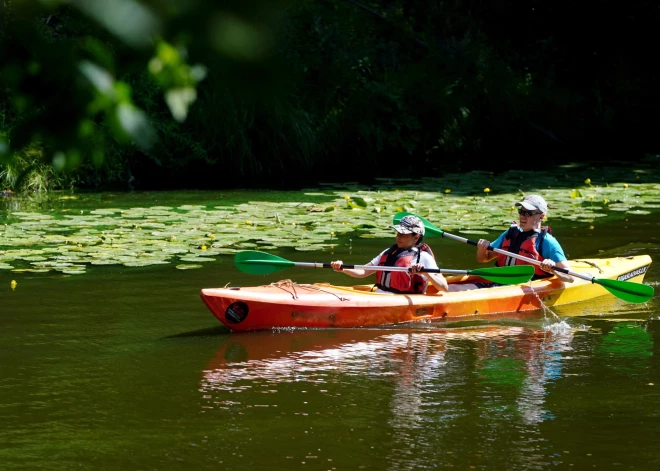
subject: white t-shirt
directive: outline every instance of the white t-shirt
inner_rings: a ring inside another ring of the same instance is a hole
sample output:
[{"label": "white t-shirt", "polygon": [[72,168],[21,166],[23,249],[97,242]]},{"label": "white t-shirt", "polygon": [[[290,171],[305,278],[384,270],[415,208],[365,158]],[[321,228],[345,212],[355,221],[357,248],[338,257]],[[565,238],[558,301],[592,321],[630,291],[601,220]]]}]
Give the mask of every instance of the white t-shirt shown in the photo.
[{"label": "white t-shirt", "polygon": [[[434,258],[426,251],[422,251],[419,262],[425,267],[423,268],[432,269],[438,269],[437,263]],[[382,256],[389,248],[384,250],[377,256],[368,263],[368,265],[373,265],[377,266]]]}]

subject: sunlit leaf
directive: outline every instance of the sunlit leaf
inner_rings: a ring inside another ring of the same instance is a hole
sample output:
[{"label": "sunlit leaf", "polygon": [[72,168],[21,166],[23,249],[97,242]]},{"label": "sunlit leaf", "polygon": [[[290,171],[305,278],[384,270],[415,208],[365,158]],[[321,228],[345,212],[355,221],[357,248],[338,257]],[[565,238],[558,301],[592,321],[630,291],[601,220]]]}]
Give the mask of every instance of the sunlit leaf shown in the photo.
[{"label": "sunlit leaf", "polygon": [[111,32],[129,44],[138,47],[149,46],[154,37],[159,33],[160,23],[153,13],[143,4],[135,0],[115,0],[111,1],[103,0],[68,0],[86,14],[94,19]]},{"label": "sunlit leaf", "polygon": [[166,93],[165,98],[171,113],[177,121],[182,122],[186,119],[189,108],[195,101],[197,97],[196,89],[191,87],[184,88],[169,89]]},{"label": "sunlit leaf", "polygon": [[92,84],[99,93],[103,94],[112,99],[114,99],[114,79],[108,71],[97,65],[89,61],[82,61],[79,65],[79,69],[83,74]]},{"label": "sunlit leaf", "polygon": [[150,148],[154,143],[156,136],[154,131],[145,113],[131,104],[126,103],[122,103],[117,108],[116,114],[119,124],[124,132],[129,135],[135,144],[145,150]]}]

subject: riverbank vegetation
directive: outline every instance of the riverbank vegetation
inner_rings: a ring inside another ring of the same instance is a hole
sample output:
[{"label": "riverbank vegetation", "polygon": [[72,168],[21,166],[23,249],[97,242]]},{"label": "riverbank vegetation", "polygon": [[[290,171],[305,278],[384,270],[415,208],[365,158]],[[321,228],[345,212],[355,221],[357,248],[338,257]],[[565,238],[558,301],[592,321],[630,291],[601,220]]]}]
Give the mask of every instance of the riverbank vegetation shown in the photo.
[{"label": "riverbank vegetation", "polygon": [[621,16],[619,5],[607,0],[597,5],[534,2],[522,4],[459,1],[450,3],[325,1],[229,2],[220,7],[213,1],[73,0],[69,1],[3,0],[0,43],[0,190],[240,188],[302,188],[321,181],[373,182],[378,177],[438,177],[448,172],[483,170],[498,173],[511,168],[546,170],[570,161],[644,160],[646,154],[657,152],[658,93],[652,62],[638,45],[652,43],[658,21],[654,3],[637,3]]}]

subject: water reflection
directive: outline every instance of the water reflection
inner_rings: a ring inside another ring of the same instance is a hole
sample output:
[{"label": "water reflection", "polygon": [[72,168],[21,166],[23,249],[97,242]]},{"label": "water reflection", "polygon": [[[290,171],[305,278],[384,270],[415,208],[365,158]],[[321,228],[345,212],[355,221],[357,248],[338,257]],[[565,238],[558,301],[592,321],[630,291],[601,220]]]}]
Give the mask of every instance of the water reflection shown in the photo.
[{"label": "water reflection", "polygon": [[343,381],[346,376],[386,380],[390,387],[390,425],[397,430],[418,427],[431,417],[455,418],[465,413],[464,390],[474,391],[485,406],[484,413],[489,414],[495,409],[514,405],[526,425],[552,418],[551,413],[543,408],[547,383],[562,377],[562,354],[570,350],[574,332],[569,328],[559,329],[490,325],[463,329],[357,330],[319,330],[273,333],[229,334],[204,373],[201,386],[207,408],[225,407],[236,402],[235,396],[228,404],[224,393],[276,391],[277,385],[302,382],[320,385],[327,389]]},{"label": "water reflection", "polygon": [[[607,315],[612,307],[603,302],[589,317],[563,319],[502,319],[495,323],[457,327],[429,324],[406,329],[352,329],[228,334],[203,373],[200,388],[200,410],[232,432],[238,441],[253,439],[261,445],[272,438],[271,431],[254,439],[254,432],[268,422],[284,438],[272,447],[275,452],[282,446],[293,447],[293,454],[319,448],[336,464],[341,458],[338,450],[363,451],[366,443],[375,454],[361,457],[378,469],[423,469],[430,465],[484,468],[496,462],[504,468],[543,469],[550,463],[567,464],[566,450],[581,452],[569,445],[587,434],[589,420],[608,421],[615,413],[619,419],[638,415],[637,406],[626,399],[642,385],[652,385],[653,334],[648,313],[631,311],[627,317]],[[593,443],[590,450],[606,461],[611,445]],[[340,446],[321,437],[310,436],[314,429],[336,438]],[[571,455],[571,461],[586,463],[594,459]],[[612,404],[619,404],[620,412],[613,412]],[[635,433],[631,424],[626,433]],[[637,379],[631,384],[630,373]]]},{"label": "water reflection", "polygon": [[627,374],[639,374],[646,373],[651,366],[651,358],[653,354],[653,339],[644,326],[629,320],[616,324],[604,335],[600,344],[596,350],[596,354],[600,357],[604,357],[604,363],[614,371]]}]

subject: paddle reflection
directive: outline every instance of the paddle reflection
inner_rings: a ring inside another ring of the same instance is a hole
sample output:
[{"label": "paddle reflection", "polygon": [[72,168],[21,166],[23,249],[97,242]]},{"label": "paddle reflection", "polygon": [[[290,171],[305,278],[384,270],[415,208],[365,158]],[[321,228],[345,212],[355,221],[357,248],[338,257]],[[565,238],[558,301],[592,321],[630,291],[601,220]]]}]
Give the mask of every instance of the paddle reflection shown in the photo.
[{"label": "paddle reflection", "polygon": [[632,321],[624,321],[610,327],[603,337],[602,341],[596,350],[596,355],[603,358],[606,365],[614,372],[627,375],[634,375],[645,374],[651,367],[651,360],[653,356],[653,338],[644,326]]}]

